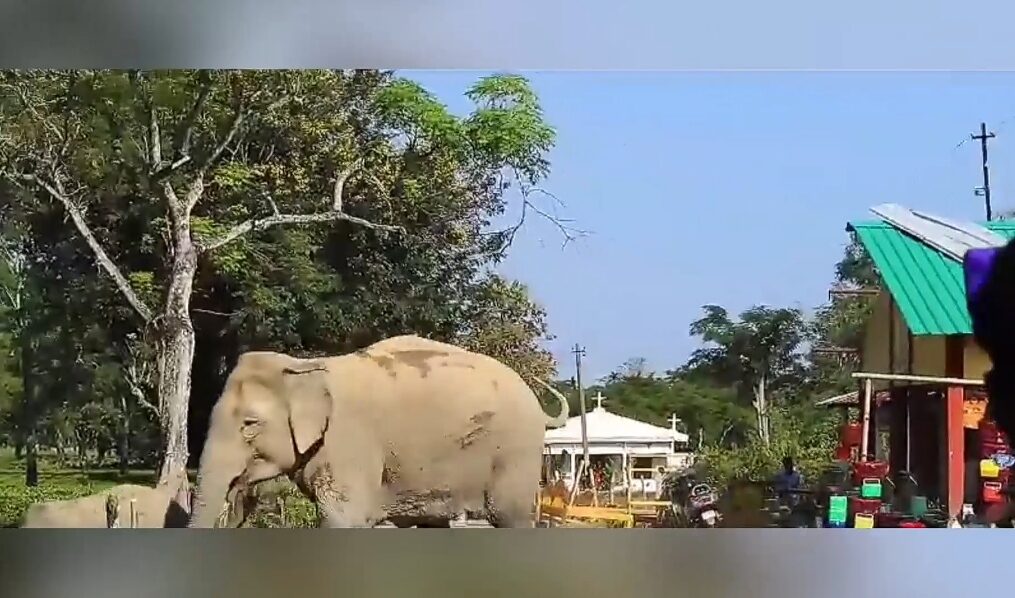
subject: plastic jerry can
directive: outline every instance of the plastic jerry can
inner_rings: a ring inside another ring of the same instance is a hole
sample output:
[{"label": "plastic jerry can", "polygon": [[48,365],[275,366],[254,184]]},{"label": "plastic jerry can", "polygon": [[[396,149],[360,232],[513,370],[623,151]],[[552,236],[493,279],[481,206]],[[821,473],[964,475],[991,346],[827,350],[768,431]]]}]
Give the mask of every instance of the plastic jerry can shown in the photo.
[{"label": "plastic jerry can", "polygon": [[854,464],[854,481],[859,482],[868,478],[875,478],[880,479],[887,476],[889,469],[889,463],[882,461],[862,461]]},{"label": "plastic jerry can", "polygon": [[915,517],[921,517],[927,513],[928,507],[927,498],[926,496],[916,495],[918,496],[913,496],[910,502],[910,514]]},{"label": "plastic jerry can", "polygon": [[861,485],[861,497],[864,498],[879,499],[882,495],[882,487],[880,479],[874,478],[864,478]]},{"label": "plastic jerry can", "polygon": [[1000,475],[1000,468],[997,462],[992,458],[990,459],[984,459],[980,461],[980,475],[982,478],[995,479]]},{"label": "plastic jerry can", "polygon": [[982,493],[984,503],[999,503],[1004,501],[1004,497],[1002,493],[1002,484],[998,482],[983,482]]},{"label": "plastic jerry can", "polygon": [[828,519],[829,523],[834,523],[840,525],[845,525],[848,517],[848,501],[846,496],[829,496]]},{"label": "plastic jerry can", "polygon": [[842,428],[840,434],[840,440],[842,445],[850,446],[853,445],[860,445],[862,440],[862,425],[859,423],[847,423]]},{"label": "plastic jerry can", "polygon": [[854,522],[854,529],[873,529],[874,525],[875,519],[873,515],[861,514],[856,514]]}]

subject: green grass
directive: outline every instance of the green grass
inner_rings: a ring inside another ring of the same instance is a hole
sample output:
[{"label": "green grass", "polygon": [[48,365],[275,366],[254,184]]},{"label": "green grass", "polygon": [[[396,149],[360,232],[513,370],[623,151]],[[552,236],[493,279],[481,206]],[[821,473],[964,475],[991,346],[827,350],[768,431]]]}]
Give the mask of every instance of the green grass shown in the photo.
[{"label": "green grass", "polygon": [[[156,472],[149,470],[133,470],[124,475],[113,469],[74,469],[60,466],[47,455],[40,456],[39,469],[39,485],[33,488],[25,486],[25,472],[24,461],[15,459],[13,451],[0,446],[0,528],[18,526],[28,507],[34,503],[75,498],[100,492],[119,484],[155,485],[157,477]],[[247,525],[253,527],[314,527],[317,523],[316,507],[300,493],[288,480],[262,483],[257,490],[258,500],[257,506]],[[193,471],[190,479],[195,480]]]}]

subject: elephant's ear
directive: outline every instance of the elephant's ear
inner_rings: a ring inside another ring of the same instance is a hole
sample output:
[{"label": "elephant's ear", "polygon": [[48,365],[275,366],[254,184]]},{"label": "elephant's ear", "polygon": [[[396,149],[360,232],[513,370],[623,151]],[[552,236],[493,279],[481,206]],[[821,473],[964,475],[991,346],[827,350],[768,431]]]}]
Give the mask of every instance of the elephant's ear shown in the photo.
[{"label": "elephant's ear", "polygon": [[310,364],[284,369],[285,385],[289,407],[289,421],[296,449],[301,454],[306,452],[324,433],[327,428],[332,408],[332,398],[328,390],[325,378],[326,368],[319,364]]}]

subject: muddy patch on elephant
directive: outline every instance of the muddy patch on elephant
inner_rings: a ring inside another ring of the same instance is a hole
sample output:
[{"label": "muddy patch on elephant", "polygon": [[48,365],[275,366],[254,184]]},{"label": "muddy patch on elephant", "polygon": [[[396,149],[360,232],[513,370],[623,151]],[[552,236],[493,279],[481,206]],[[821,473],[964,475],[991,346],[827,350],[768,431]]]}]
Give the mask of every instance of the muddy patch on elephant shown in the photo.
[{"label": "muddy patch on elephant", "polygon": [[393,502],[383,507],[390,518],[405,517],[422,517],[453,518],[458,516],[453,504],[453,493],[448,489],[431,489],[426,491],[403,491],[395,494]]},{"label": "muddy patch on elephant", "polygon": [[384,462],[381,475],[381,483],[385,486],[391,485],[398,481],[401,476],[401,471],[402,465],[397,453],[393,449],[389,448],[387,452],[387,456]]},{"label": "muddy patch on elephant", "polygon": [[329,465],[322,465],[313,475],[309,482],[310,489],[318,502],[323,501],[335,503],[343,503],[348,502],[348,496],[344,487],[339,487],[335,485],[334,476]]},{"label": "muddy patch on elephant", "polygon": [[440,357],[447,357],[451,355],[446,351],[428,350],[405,350],[396,352],[392,354],[395,360],[402,364],[418,369],[423,377],[426,377],[432,369],[429,360]]},{"label": "muddy patch on elephant", "polygon": [[367,351],[362,351],[361,356],[374,362],[386,371],[389,376],[393,378],[397,378],[396,361],[390,354],[374,353]]},{"label": "muddy patch on elephant", "polygon": [[489,411],[484,411],[474,415],[470,418],[470,422],[476,426],[457,440],[463,449],[471,445],[481,438],[485,436],[489,433],[487,425],[493,417],[493,412]]}]

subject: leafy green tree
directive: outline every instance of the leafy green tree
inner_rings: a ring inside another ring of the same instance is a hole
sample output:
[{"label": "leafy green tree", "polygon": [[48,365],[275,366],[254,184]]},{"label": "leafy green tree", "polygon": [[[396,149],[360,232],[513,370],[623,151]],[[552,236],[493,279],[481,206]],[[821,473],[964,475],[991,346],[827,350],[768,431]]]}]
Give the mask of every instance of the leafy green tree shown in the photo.
[{"label": "leafy green tree", "polygon": [[670,427],[670,417],[675,416],[681,420],[682,431],[688,433],[692,446],[703,446],[707,443],[724,444],[744,436],[750,427],[750,410],[739,404],[734,390],[671,376],[660,377],[644,369],[644,360],[636,358],[627,362],[604,379],[603,384],[590,387],[589,393],[601,392],[606,396],[609,409],[618,414],[664,427]]},{"label": "leafy green tree", "polygon": [[480,353],[496,357],[511,367],[529,382],[533,379],[551,380],[556,368],[553,357],[540,343],[554,339],[548,329],[545,310],[529,299],[526,287],[520,283],[506,280],[499,276],[491,274],[478,282],[465,311],[467,326],[461,332],[460,345]]},{"label": "leafy green tree", "polygon": [[742,445],[733,447],[716,445],[709,446],[702,454],[707,465],[708,474],[721,488],[733,480],[770,480],[781,467],[781,461],[786,456],[791,456],[807,480],[815,480],[830,463],[836,440],[835,420],[825,417],[815,422],[801,417],[799,412],[785,405],[774,405],[771,409],[772,433],[767,443],[757,436]]},{"label": "leafy green tree", "polygon": [[[458,119],[417,84],[388,73],[319,71],[275,72],[164,71],[156,72],[5,72],[0,79],[0,174],[13,185],[24,221],[35,238],[56,243],[51,258],[65,291],[80,284],[81,294],[64,302],[69,314],[89,298],[91,311],[103,314],[108,343],[122,343],[127,332],[135,332],[151,350],[155,405],[163,440],[162,480],[180,475],[189,455],[187,425],[198,336],[211,355],[198,363],[219,377],[234,354],[250,346],[317,352],[358,346],[392,333],[413,331],[444,339],[455,338],[482,265],[502,259],[517,227],[490,231],[491,220],[504,211],[514,184],[525,211],[536,210],[535,197],[550,165],[545,157],[555,138],[528,83],[519,76],[494,76],[481,79],[468,93],[476,110]],[[88,261],[100,267],[101,279],[87,272]],[[74,227],[72,232],[59,226],[64,218]],[[327,339],[321,330],[344,331]]]},{"label": "leafy green tree", "polygon": [[707,380],[716,385],[734,388],[742,403],[748,403],[756,410],[758,435],[766,444],[770,437],[768,413],[770,395],[791,387],[801,379],[804,366],[800,349],[805,336],[804,320],[799,310],[786,308],[754,307],[743,312],[738,320],[731,319],[726,309],[710,304],[704,308],[705,315],[690,325],[691,334],[700,337],[706,345],[693,353],[689,361],[678,373],[689,380]]}]

